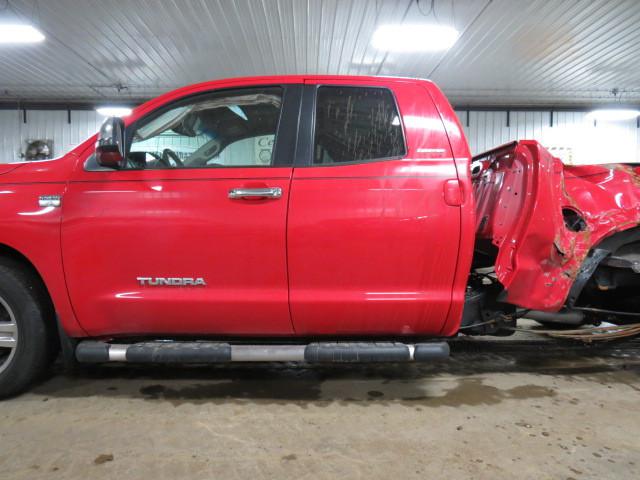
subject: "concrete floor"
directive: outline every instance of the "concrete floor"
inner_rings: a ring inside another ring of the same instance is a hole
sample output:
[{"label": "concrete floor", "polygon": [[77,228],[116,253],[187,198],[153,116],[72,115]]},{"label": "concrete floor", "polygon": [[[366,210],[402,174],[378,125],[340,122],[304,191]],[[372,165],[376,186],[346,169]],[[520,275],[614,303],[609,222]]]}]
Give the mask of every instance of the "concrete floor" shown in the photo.
[{"label": "concrete floor", "polygon": [[640,340],[601,349],[567,346],[518,338],[502,340],[473,340],[454,343],[451,361],[437,366],[400,365],[318,368],[283,365],[183,368],[102,366],[69,378],[59,370],[29,393],[0,404],[0,479],[148,478],[159,479],[268,478],[322,479],[435,478],[539,479],[640,478]]}]

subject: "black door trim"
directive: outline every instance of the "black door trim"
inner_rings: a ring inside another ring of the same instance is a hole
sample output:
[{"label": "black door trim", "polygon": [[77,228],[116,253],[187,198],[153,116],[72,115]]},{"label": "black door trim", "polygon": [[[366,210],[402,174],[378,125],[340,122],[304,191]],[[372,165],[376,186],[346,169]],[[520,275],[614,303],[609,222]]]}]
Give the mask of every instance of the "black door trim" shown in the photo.
[{"label": "black door trim", "polygon": [[304,86],[301,84],[285,84],[283,94],[283,106],[278,126],[278,130],[275,139],[272,167],[284,167],[293,166],[296,154],[296,145],[300,120],[301,99],[303,95],[303,90]]},{"label": "black door trim", "polygon": [[297,144],[294,165],[294,167],[303,167],[312,165],[313,155],[313,137],[315,118],[316,85],[304,85],[302,96],[300,111],[300,118]]}]

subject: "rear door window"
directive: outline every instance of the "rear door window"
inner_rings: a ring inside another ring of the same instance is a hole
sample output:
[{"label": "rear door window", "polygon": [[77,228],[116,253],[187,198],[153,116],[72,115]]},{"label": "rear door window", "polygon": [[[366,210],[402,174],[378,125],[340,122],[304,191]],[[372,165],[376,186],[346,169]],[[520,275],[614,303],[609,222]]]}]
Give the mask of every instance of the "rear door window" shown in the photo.
[{"label": "rear door window", "polygon": [[366,162],[403,157],[406,151],[399,112],[391,91],[385,88],[363,87],[322,86],[318,88],[316,101],[314,149],[313,164],[319,165]]}]

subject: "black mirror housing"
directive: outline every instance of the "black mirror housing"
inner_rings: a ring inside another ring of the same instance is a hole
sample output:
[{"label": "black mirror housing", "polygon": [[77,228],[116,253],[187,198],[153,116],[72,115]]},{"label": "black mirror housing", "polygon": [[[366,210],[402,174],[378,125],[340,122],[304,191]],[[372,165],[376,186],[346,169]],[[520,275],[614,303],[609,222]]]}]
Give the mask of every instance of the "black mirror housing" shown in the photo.
[{"label": "black mirror housing", "polygon": [[124,167],[126,155],[125,148],[125,128],[123,118],[115,117],[108,117],[101,126],[95,148],[97,163],[103,167],[115,169],[120,169]]}]

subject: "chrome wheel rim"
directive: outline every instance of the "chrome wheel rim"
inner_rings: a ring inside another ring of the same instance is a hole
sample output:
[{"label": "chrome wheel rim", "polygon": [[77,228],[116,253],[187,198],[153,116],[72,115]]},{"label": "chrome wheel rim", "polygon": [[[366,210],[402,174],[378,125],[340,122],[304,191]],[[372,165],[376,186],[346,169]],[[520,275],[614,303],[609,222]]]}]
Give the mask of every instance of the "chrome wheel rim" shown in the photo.
[{"label": "chrome wheel rim", "polygon": [[14,313],[5,300],[0,297],[0,373],[2,373],[10,364],[15,354],[18,343],[18,329]]}]

